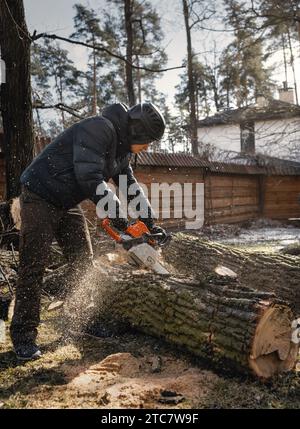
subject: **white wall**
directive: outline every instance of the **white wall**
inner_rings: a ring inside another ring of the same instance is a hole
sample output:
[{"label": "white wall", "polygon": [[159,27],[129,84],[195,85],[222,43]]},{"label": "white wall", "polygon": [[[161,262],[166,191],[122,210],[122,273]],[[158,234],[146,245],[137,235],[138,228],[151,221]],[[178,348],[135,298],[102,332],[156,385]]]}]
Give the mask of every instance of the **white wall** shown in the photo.
[{"label": "white wall", "polygon": [[300,162],[300,118],[292,118],[290,119],[286,119],[269,121],[259,122],[255,123],[255,130],[256,152],[265,154],[271,156],[282,158],[292,159]]},{"label": "white wall", "polygon": [[239,125],[218,125],[216,126],[206,127],[202,128],[198,128],[198,139],[200,143],[206,144],[210,144],[215,146],[221,150],[227,150],[231,151],[240,152],[241,148],[240,137],[240,129]]},{"label": "white wall", "polygon": [[[261,121],[255,123],[255,141],[256,153],[262,153],[271,156],[299,161],[300,163],[300,118],[292,118],[288,119]],[[240,132],[240,125],[217,125],[217,126],[198,128],[198,136],[199,142],[206,144],[210,144],[221,150],[239,152],[241,151]]]}]

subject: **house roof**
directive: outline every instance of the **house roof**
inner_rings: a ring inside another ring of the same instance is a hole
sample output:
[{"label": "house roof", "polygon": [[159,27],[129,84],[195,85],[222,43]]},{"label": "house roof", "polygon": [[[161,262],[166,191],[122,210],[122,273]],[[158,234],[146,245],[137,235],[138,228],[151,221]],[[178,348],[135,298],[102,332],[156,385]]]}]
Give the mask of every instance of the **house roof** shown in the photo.
[{"label": "house roof", "polygon": [[199,121],[198,122],[198,127],[207,127],[221,125],[239,124],[248,121],[259,121],[290,118],[297,117],[300,119],[300,106],[274,99],[270,99],[265,107],[261,107],[256,104],[253,104],[245,107],[223,111]]},{"label": "house roof", "polygon": [[209,162],[198,157],[187,154],[178,153],[174,154],[157,152],[153,153],[149,152],[139,152],[137,160],[137,166],[152,166],[175,167],[208,167]]},{"label": "house roof", "polygon": [[[144,152],[140,152],[137,158],[137,167],[158,167],[181,168],[198,168],[212,173],[235,174],[271,175],[300,175],[300,162],[296,162],[262,155],[249,155],[237,153],[235,159],[231,159],[227,162],[209,161],[197,156],[189,154],[178,153],[174,154],[157,152],[158,153]],[[0,157],[5,154],[0,152]],[[0,143],[1,141],[1,131],[0,133]]]},{"label": "house roof", "polygon": [[235,174],[271,175],[300,175],[300,163],[276,158],[259,155],[253,156],[242,156],[239,154],[239,159],[235,162],[216,162],[204,160],[200,156],[196,156],[185,154],[176,154],[156,153],[142,152],[138,154],[136,166],[139,167],[158,167],[181,168],[198,168],[212,173]]}]

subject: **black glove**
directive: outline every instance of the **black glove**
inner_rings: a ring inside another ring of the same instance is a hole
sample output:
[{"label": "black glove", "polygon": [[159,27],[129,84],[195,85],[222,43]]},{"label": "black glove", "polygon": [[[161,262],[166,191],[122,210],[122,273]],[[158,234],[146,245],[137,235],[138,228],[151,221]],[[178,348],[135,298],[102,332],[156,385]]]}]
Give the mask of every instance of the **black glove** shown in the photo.
[{"label": "black glove", "polygon": [[158,238],[157,241],[160,245],[163,245],[170,241],[171,237],[167,232],[166,230],[161,227],[157,225],[154,225],[150,228],[149,229],[151,234],[161,234],[161,237]]},{"label": "black glove", "polygon": [[129,225],[129,223],[127,219],[121,218],[112,218],[114,219],[110,219],[110,221],[114,228],[118,229],[120,231],[125,232]]}]

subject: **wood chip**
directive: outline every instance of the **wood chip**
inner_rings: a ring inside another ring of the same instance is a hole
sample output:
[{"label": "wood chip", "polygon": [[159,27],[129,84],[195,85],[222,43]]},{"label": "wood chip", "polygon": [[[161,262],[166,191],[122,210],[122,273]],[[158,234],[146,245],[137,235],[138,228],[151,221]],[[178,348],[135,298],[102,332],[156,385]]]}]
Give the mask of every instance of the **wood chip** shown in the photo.
[{"label": "wood chip", "polygon": [[226,277],[236,278],[238,277],[237,273],[236,273],[230,269],[226,267],[219,265],[215,268],[215,271],[218,275]]},{"label": "wood chip", "polygon": [[54,311],[60,308],[64,305],[64,301],[55,301],[51,303],[48,308],[47,311],[50,311],[48,312]]},{"label": "wood chip", "polygon": [[153,373],[159,373],[161,372],[162,364],[162,360],[160,356],[154,356],[152,360],[151,371]]}]

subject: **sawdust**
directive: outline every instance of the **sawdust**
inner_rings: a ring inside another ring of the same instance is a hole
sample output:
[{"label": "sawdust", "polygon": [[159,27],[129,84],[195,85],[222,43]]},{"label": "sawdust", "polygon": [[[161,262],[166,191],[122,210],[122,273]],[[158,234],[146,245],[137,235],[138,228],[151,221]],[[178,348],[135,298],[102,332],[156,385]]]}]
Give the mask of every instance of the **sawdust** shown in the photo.
[{"label": "sawdust", "polygon": [[109,356],[97,364],[91,366],[76,377],[66,386],[71,396],[78,396],[95,395],[108,408],[158,408],[180,404],[184,405],[187,400],[190,405],[195,400],[199,400],[204,397],[217,381],[219,377],[208,371],[204,371],[190,366],[183,361],[169,356],[161,356],[161,366],[158,372],[153,372],[153,363],[158,356],[136,357],[129,353],[118,353]]},{"label": "sawdust", "polygon": [[[121,278],[124,273],[148,272],[147,270],[136,266],[128,261],[127,251],[120,247],[115,251],[100,256],[95,259],[92,266],[88,267],[84,273],[77,278],[72,280],[72,284],[64,288],[71,290],[66,298],[64,304],[64,310],[61,321],[66,338],[68,335],[72,337],[77,334],[86,331],[89,326],[91,326],[94,320],[101,320],[108,324],[113,322],[110,319],[110,307],[112,302],[115,298],[113,288],[116,278]],[[170,273],[173,268],[169,266]]]},{"label": "sawdust", "polygon": [[[75,281],[73,280],[69,288],[70,292],[65,299],[64,310],[61,321],[65,332],[65,338],[68,334],[72,335],[83,332],[92,322],[95,316],[99,318],[103,315],[108,313],[108,299],[111,294],[111,287],[113,280],[112,271],[117,271],[124,265],[124,261],[122,255],[114,254],[108,254],[100,257],[79,277]],[[114,263],[111,262],[114,257]],[[112,270],[112,264],[115,268]]]}]

